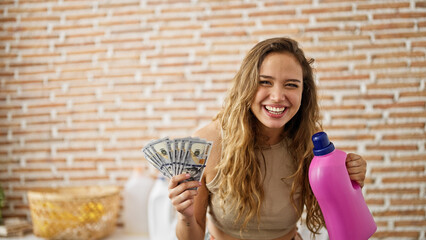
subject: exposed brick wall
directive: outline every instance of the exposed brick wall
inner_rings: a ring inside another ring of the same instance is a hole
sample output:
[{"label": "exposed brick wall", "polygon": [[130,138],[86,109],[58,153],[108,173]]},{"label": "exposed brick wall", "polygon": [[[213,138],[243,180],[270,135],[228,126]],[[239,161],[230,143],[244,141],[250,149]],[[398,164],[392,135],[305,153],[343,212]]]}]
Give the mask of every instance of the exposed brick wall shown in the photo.
[{"label": "exposed brick wall", "polygon": [[205,123],[219,110],[230,81],[247,51],[258,41],[275,36],[290,36],[300,41],[307,55],[316,59],[316,78],[319,84],[325,129],[338,148],[363,155],[368,162],[367,183],[364,189],[366,199],[378,225],[376,240],[391,237],[410,239],[424,239],[426,226],[425,170],[426,164],[425,142],[426,18],[426,3],[421,0],[380,1],[318,0],[257,1],[149,0],[102,1],[54,0],[44,1],[28,0],[1,0],[0,5],[0,70],[0,182],[6,192],[8,203],[2,210],[5,216],[30,217],[25,191],[33,187],[91,184],[114,184],[123,185],[133,167],[144,162],[140,149],[148,140],[164,136],[186,136]]}]

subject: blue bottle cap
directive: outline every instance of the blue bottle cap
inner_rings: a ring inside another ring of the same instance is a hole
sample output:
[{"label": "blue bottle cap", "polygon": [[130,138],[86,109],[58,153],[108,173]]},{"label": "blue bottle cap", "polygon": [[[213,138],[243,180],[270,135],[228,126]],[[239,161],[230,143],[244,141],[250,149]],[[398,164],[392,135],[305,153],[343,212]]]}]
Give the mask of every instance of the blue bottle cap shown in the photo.
[{"label": "blue bottle cap", "polygon": [[312,139],[314,146],[313,152],[315,156],[320,156],[325,155],[332,152],[335,148],[333,143],[329,141],[329,139],[326,133],[324,132],[317,132],[319,133],[315,133],[312,137]]}]

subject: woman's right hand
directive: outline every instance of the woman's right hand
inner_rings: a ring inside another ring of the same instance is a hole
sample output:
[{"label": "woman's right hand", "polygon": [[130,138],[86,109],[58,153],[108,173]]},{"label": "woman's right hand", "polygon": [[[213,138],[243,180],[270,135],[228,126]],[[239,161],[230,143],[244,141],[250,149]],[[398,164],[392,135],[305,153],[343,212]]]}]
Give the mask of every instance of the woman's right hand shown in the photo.
[{"label": "woman's right hand", "polygon": [[197,181],[181,182],[190,178],[190,174],[181,174],[175,176],[170,180],[168,188],[169,192],[169,197],[175,209],[186,218],[190,218],[194,216],[194,198],[197,194],[197,190],[191,189],[189,188],[197,188],[201,186],[201,183]]}]

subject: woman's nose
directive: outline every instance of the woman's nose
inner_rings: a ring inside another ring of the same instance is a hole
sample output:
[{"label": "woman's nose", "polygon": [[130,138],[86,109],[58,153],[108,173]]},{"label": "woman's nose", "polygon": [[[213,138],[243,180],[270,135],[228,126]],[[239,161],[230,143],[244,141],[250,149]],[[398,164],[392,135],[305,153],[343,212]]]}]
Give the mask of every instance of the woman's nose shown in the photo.
[{"label": "woman's nose", "polygon": [[283,101],[285,98],[285,92],[283,88],[284,87],[278,86],[274,86],[271,90],[270,96],[271,100],[278,102]]}]

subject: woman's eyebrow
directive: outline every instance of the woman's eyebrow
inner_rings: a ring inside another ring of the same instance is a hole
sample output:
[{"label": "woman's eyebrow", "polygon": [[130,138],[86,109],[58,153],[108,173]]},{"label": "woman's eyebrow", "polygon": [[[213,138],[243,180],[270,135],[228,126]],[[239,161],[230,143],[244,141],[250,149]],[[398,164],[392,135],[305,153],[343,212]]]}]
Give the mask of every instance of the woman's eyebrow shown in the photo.
[{"label": "woman's eyebrow", "polygon": [[[272,80],[275,79],[274,77],[266,75],[259,75],[259,78],[272,79]],[[287,79],[284,81],[288,82],[288,81],[292,82],[296,82],[301,83],[302,81],[298,79]]]},{"label": "woman's eyebrow", "polygon": [[288,79],[285,81],[296,82],[301,83],[302,81],[298,79]]},{"label": "woman's eyebrow", "polygon": [[266,75],[259,75],[260,78],[273,79],[274,79],[274,77]]}]

